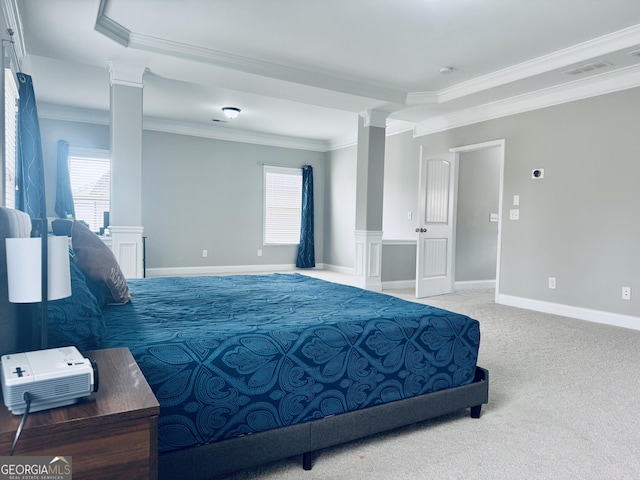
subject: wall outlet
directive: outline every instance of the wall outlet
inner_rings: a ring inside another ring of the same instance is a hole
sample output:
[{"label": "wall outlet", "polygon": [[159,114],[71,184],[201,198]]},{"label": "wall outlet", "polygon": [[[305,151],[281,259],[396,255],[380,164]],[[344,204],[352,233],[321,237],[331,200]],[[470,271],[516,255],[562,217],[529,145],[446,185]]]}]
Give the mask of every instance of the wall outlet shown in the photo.
[{"label": "wall outlet", "polygon": [[208,251],[206,250],[202,250],[202,256],[203,258],[208,256]]},{"label": "wall outlet", "polygon": [[258,249],[257,252],[257,256],[260,257],[262,256],[262,249]]},{"label": "wall outlet", "polygon": [[519,220],[519,209],[511,209],[510,212],[510,220]]},{"label": "wall outlet", "polygon": [[556,278],[554,277],[549,277],[548,280],[548,288],[551,289],[555,289],[556,287]]},{"label": "wall outlet", "polygon": [[631,287],[622,287],[622,299],[625,300],[631,300]]}]

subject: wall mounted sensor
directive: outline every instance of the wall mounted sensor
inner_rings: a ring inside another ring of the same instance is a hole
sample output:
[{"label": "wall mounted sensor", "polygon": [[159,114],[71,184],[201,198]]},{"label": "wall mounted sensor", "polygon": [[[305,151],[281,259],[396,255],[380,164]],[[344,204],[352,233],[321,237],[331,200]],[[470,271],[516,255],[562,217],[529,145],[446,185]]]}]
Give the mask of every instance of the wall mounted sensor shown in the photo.
[{"label": "wall mounted sensor", "polygon": [[532,179],[542,179],[544,176],[544,169],[533,169],[532,172]]}]

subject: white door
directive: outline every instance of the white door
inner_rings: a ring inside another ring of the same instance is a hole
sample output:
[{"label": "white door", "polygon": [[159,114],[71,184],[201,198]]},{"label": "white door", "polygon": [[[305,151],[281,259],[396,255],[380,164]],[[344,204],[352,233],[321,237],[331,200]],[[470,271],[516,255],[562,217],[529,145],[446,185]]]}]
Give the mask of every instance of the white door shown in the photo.
[{"label": "white door", "polygon": [[455,166],[456,156],[451,153],[425,158],[421,147],[419,182],[419,224],[416,229],[417,237],[416,270],[416,298],[452,293],[453,288],[453,226]]}]

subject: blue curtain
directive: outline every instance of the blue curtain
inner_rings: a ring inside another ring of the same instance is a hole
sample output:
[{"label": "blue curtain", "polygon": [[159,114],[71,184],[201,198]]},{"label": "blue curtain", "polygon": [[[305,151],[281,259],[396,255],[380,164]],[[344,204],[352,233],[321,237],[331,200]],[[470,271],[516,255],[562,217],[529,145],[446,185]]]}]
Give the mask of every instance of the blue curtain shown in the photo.
[{"label": "blue curtain", "polygon": [[17,132],[17,169],[16,182],[17,186],[16,199],[16,208],[29,214],[33,219],[46,217],[46,208],[44,174],[40,131],[35,98],[31,76],[18,72],[17,77],[19,85],[18,123]]},{"label": "blue curtain", "polygon": [[313,189],[313,170],[311,166],[304,166],[302,169],[302,204],[301,225],[300,242],[297,256],[296,267],[301,268],[315,268],[314,226],[314,212]]},{"label": "blue curtain", "polygon": [[68,163],[68,159],[69,145],[67,141],[60,139],[57,143],[57,173],[55,210],[60,218],[64,218],[75,217],[74,202],[70,182]]}]

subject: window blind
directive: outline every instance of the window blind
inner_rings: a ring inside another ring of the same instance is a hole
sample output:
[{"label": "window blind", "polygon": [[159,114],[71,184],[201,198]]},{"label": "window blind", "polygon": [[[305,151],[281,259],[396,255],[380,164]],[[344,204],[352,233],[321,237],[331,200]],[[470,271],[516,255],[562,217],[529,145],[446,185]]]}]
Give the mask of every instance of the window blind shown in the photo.
[{"label": "window blind", "polygon": [[91,230],[97,232],[103,225],[103,212],[109,211],[110,201],[110,159],[72,156],[70,153],[69,160],[69,171],[71,187],[74,200],[76,219],[85,221],[89,226]]},{"label": "window blind", "polygon": [[302,201],[302,174],[300,169],[268,166],[264,166],[264,244],[298,244],[300,239],[300,232]]}]

